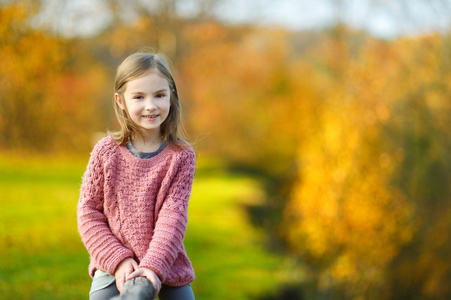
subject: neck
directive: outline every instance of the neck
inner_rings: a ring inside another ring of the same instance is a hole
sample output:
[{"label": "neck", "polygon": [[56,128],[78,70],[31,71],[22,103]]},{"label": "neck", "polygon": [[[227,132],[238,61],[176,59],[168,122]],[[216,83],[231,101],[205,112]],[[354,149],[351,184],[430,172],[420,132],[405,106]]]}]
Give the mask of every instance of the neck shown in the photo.
[{"label": "neck", "polygon": [[154,133],[153,132],[143,135],[139,135],[141,134],[136,133],[132,135],[132,143],[135,148],[139,151],[144,152],[152,152],[157,150],[160,146],[162,142],[162,137],[159,132]]}]

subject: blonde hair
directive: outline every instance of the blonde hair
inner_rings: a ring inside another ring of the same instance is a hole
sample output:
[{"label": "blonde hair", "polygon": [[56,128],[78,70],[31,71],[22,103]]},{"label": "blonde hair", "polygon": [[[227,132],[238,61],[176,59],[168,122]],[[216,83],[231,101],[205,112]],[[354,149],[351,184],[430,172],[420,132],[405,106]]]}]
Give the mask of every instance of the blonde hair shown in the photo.
[{"label": "blonde hair", "polygon": [[[125,102],[124,95],[128,82],[140,77],[149,72],[156,71],[168,80],[170,91],[170,108],[169,113],[165,121],[161,124],[160,129],[163,140],[170,145],[171,140],[177,148],[182,149],[188,146],[184,129],[182,126],[181,113],[181,106],[178,97],[178,93],[174,79],[166,58],[161,54],[157,53],[137,52],[127,57],[117,68],[115,83],[115,91],[124,103]],[[124,145],[128,140],[135,133],[142,135],[140,128],[133,122],[126,107],[122,110],[113,98],[114,111],[120,127],[119,131],[109,132],[118,145]]]}]

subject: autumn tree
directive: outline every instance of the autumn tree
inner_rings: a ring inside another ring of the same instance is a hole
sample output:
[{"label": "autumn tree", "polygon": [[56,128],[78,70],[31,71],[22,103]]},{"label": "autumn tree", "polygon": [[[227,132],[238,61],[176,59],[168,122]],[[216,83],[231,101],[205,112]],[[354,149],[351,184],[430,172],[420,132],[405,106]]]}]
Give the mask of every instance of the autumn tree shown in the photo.
[{"label": "autumn tree", "polygon": [[449,36],[441,36],[436,34],[416,39],[402,40],[395,43],[398,54],[404,59],[403,74],[410,74],[405,80],[397,79],[398,100],[393,106],[392,111],[398,116],[392,119],[388,130],[390,143],[395,142],[405,150],[404,159],[396,168],[392,181],[401,188],[405,196],[414,208],[413,215],[416,221],[416,227],[410,243],[406,244],[392,261],[388,270],[388,278],[386,286],[387,299],[409,298],[414,299],[434,299],[447,298],[451,295],[451,291],[447,283],[451,273],[451,266],[446,255],[451,249],[451,244],[446,237],[451,228],[450,216],[451,206],[449,201],[451,176],[450,178],[451,162],[448,154],[451,150],[450,119],[451,108],[448,100],[451,69],[449,55],[450,51]]},{"label": "autumn tree", "polygon": [[0,5],[0,16],[2,21],[0,27],[0,54],[2,58],[0,65],[0,89],[2,96],[0,104],[0,144],[3,149],[12,149],[50,151],[60,149],[72,150],[89,148],[90,134],[96,130],[99,114],[95,114],[96,108],[101,105],[101,101],[92,101],[100,98],[99,94],[104,81],[104,72],[99,68],[94,67],[82,68],[89,64],[89,58],[85,57],[81,60],[74,62],[76,54],[72,44],[66,40],[35,29],[31,27],[31,19],[39,10],[39,3],[35,1],[21,1],[6,5]]},{"label": "autumn tree", "polygon": [[108,1],[115,22],[92,38],[68,38],[31,25],[33,16],[39,12],[39,1],[2,2],[0,6],[0,93],[0,149],[30,149],[44,151],[63,149],[89,151],[92,132],[106,130],[105,121],[114,120],[111,107],[113,79],[116,66],[127,55],[146,45],[165,52],[175,62],[174,71],[188,128],[201,159],[207,156],[219,157],[228,167],[258,174],[269,190],[266,211],[284,221],[268,226],[274,219],[261,222],[269,232],[284,240],[287,251],[307,274],[303,287],[319,298],[365,299],[438,298],[451,295],[447,282],[451,269],[447,256],[451,248],[447,235],[451,227],[451,207],[449,203],[451,164],[448,153],[451,149],[451,107],[448,100],[451,87],[450,36],[441,35],[381,40],[339,24],[322,32],[290,32],[286,30],[241,25],[227,26],[213,19],[209,12],[216,1],[197,1],[201,8],[196,18],[183,18],[177,15],[178,1],[153,1],[153,7],[142,1],[129,1],[136,17],[131,21],[121,20],[122,1]]},{"label": "autumn tree", "polygon": [[[416,39],[401,39],[395,42],[368,40],[360,48],[346,49],[351,43],[343,43],[343,37],[332,37],[324,49],[336,49],[331,54],[315,51],[322,66],[319,72],[321,80],[316,82],[322,98],[315,100],[320,103],[298,148],[299,170],[298,180],[293,189],[291,199],[286,208],[285,235],[294,254],[299,256],[309,271],[310,281],[319,295],[345,299],[364,298],[376,299],[425,298],[437,298],[450,293],[444,282],[449,275],[450,266],[441,254],[449,250],[450,244],[444,238],[444,231],[450,230],[449,215],[450,207],[447,201],[450,165],[445,153],[449,151],[449,108],[446,101],[449,61],[446,55],[448,47],[445,39],[437,35]],[[331,55],[330,64],[326,58]]]}]

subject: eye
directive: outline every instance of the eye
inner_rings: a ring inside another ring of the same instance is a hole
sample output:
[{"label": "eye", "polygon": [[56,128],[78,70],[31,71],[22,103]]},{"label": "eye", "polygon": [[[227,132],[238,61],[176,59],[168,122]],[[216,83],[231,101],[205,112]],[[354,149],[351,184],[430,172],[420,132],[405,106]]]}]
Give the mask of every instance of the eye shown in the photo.
[{"label": "eye", "polygon": [[162,98],[166,97],[166,94],[162,93],[158,93],[157,95],[156,93],[156,98]]},{"label": "eye", "polygon": [[137,99],[138,100],[143,99],[143,96],[139,95],[135,95],[133,98],[133,99]]}]

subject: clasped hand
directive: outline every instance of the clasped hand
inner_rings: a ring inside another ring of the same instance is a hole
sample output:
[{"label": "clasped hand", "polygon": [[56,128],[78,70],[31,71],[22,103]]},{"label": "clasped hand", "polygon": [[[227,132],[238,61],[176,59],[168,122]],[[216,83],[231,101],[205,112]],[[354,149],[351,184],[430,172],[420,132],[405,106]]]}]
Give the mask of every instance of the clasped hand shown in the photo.
[{"label": "clasped hand", "polygon": [[119,291],[121,291],[125,282],[133,278],[138,277],[144,277],[148,279],[152,284],[156,291],[155,296],[159,293],[161,286],[161,282],[159,278],[152,270],[145,268],[140,268],[135,260],[131,258],[126,258],[119,264],[115,271],[116,285]]}]

